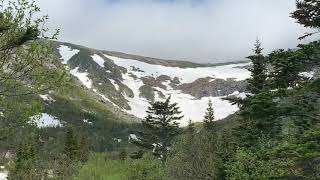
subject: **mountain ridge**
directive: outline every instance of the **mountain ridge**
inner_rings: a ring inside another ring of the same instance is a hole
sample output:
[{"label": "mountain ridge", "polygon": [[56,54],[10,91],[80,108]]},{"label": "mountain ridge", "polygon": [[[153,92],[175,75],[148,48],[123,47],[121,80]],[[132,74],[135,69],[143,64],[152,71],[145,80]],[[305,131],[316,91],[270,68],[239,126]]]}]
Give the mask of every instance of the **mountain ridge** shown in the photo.
[{"label": "mountain ridge", "polygon": [[191,67],[189,68],[200,67],[209,67],[225,65],[232,64],[238,64],[251,62],[248,60],[240,60],[224,62],[216,63],[199,63],[193,62],[190,60],[179,60],[169,59],[157,58],[149,56],[140,55],[127,53],[118,51],[112,51],[100,49],[96,49],[81,45],[71,43],[67,42],[57,41],[52,41],[58,44],[60,44],[72,46],[76,46],[82,48],[86,48],[94,51],[98,51],[102,52],[111,56],[114,56],[125,59],[132,59],[145,62],[151,64],[155,64],[160,65],[177,67],[186,68]]}]

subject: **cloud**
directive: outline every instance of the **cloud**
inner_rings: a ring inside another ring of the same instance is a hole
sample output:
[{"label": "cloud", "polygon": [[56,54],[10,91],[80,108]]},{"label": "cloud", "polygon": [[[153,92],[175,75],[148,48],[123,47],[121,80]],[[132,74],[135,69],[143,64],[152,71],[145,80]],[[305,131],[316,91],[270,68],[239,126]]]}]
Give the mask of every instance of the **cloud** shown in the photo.
[{"label": "cloud", "polygon": [[50,28],[61,28],[60,40],[80,44],[94,48],[119,51],[147,56],[171,59],[184,59],[196,62],[207,63],[243,60],[250,52],[257,37],[262,40],[266,53],[277,48],[294,48],[298,42],[297,38],[307,31],[290,18],[290,14],[295,8],[295,0],[179,0],[65,0],[37,0],[44,13],[49,13],[50,19],[49,24]]}]

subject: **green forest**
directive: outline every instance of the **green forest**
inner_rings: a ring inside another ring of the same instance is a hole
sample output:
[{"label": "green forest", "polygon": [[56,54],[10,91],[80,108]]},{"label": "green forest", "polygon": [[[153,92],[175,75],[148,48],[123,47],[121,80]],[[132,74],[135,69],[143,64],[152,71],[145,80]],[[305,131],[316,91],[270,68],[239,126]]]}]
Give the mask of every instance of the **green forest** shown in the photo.
[{"label": "green forest", "polygon": [[[178,104],[172,101],[169,96],[165,101],[157,101],[150,103],[146,116],[141,122],[133,120],[129,122],[117,117],[98,101],[92,99],[87,91],[78,87],[74,80],[68,76],[56,60],[57,53],[54,49],[54,41],[59,35],[59,30],[54,31],[44,28],[49,16],[37,16],[40,10],[36,3],[25,0],[11,1],[0,0],[0,151],[14,149],[16,156],[11,159],[0,158],[0,163],[8,172],[8,180],[42,180],[46,179],[79,180],[222,180],[265,180],[269,179],[310,180],[320,179],[320,78],[315,74],[312,78],[304,75],[312,72],[314,68],[320,68],[320,40],[298,45],[292,49],[278,49],[268,54],[264,54],[263,43],[258,39],[253,46],[252,54],[246,58],[252,62],[250,69],[251,77],[248,81],[248,92],[245,98],[225,98],[241,110],[226,118],[218,121],[214,116],[214,109],[211,101],[208,102],[208,107],[202,123],[193,123],[192,119],[185,128],[178,125],[183,116]],[[296,1],[296,10],[289,15],[299,24],[310,29],[310,33],[301,35],[301,40],[316,36],[320,29],[320,1],[315,0]],[[64,127],[37,128],[34,124],[29,122],[29,118],[45,110],[61,117],[67,117],[69,120]],[[55,90],[55,99],[60,99],[49,107],[42,103],[37,94]],[[77,119],[86,117],[94,119],[96,123],[91,126],[81,123]],[[128,142],[119,142],[112,137],[127,139],[129,134],[133,135]],[[88,107],[87,112],[80,111]],[[70,101],[67,97],[74,97]],[[89,111],[99,112],[93,114]]]}]

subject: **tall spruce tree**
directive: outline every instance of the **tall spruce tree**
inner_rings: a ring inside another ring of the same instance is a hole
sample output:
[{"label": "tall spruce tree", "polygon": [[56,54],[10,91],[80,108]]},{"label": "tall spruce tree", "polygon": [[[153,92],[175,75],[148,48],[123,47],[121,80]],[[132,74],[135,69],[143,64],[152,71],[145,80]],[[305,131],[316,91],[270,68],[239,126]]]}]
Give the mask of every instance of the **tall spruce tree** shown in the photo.
[{"label": "tall spruce tree", "polygon": [[189,119],[189,121],[186,131],[188,132],[186,133],[192,136],[194,136],[195,132],[196,132],[194,123],[193,123],[191,119]]},{"label": "tall spruce tree", "polygon": [[67,157],[69,161],[70,160],[72,161],[77,159],[79,154],[79,147],[76,134],[75,133],[73,128],[72,127],[68,127],[66,132],[65,141],[64,149],[64,153]]},{"label": "tall spruce tree", "polygon": [[262,45],[260,41],[258,39],[255,44],[255,48],[253,50],[254,54],[250,56],[246,57],[252,61],[252,68],[248,69],[251,73],[251,77],[252,78],[248,79],[248,88],[252,94],[257,94],[261,92],[265,88],[267,75],[266,62],[265,58],[262,53],[263,50],[261,46]]},{"label": "tall spruce tree", "polygon": [[178,121],[183,118],[180,111],[177,103],[171,103],[170,101],[171,97],[169,97],[163,102],[157,101],[151,104],[147,111],[147,115],[142,122],[143,130],[138,133],[138,140],[133,142],[138,146],[145,149],[151,150],[155,156],[159,157],[163,162],[166,160],[168,151],[173,142],[174,138],[179,134],[179,125]]},{"label": "tall spruce tree", "polygon": [[204,127],[209,130],[212,130],[214,127],[215,120],[214,113],[213,105],[211,100],[209,100],[208,103],[208,107],[204,117]]}]

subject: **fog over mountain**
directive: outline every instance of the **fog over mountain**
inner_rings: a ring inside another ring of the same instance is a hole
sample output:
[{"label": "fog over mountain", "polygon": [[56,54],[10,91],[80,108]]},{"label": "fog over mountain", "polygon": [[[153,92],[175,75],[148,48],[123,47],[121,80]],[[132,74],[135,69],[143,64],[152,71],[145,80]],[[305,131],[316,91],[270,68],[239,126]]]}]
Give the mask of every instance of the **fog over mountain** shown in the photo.
[{"label": "fog over mountain", "polygon": [[110,50],[161,58],[172,59],[183,59],[201,63],[209,63],[242,60],[249,54],[256,37],[262,40],[266,53],[275,48],[293,48],[300,41],[296,39],[308,30],[297,24],[288,16],[295,8],[295,0],[243,0],[239,1],[233,0],[89,0],[39,0],[40,7],[50,15],[49,27],[62,29],[59,40],[80,44],[95,48]]}]

